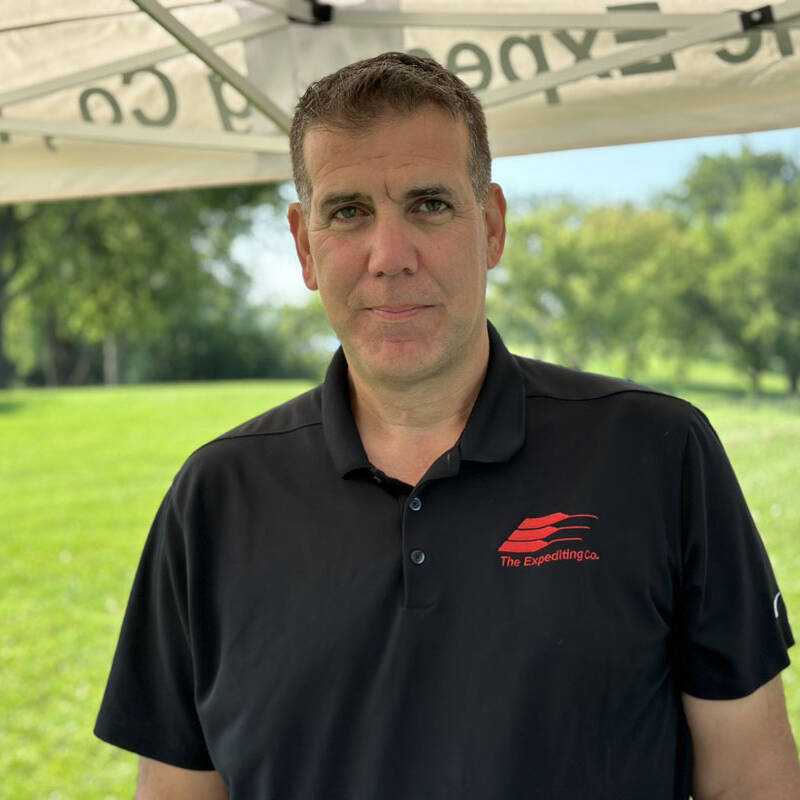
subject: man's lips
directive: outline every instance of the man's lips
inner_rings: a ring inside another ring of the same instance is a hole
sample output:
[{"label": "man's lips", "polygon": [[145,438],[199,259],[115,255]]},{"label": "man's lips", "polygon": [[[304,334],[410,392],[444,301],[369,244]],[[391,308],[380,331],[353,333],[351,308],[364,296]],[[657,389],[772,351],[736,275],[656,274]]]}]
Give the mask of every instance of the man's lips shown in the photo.
[{"label": "man's lips", "polygon": [[394,321],[400,321],[412,318],[431,308],[431,305],[421,304],[393,304],[391,305],[380,305],[368,307],[368,310],[383,320]]}]

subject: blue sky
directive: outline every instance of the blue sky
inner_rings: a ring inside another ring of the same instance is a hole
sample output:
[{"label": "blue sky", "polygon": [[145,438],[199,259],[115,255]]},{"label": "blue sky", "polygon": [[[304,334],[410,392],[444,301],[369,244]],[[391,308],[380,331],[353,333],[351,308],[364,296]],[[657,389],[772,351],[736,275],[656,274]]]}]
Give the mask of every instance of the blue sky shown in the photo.
[{"label": "blue sky", "polygon": [[800,161],[800,127],[756,133],[708,137],[556,152],[496,159],[493,165],[493,179],[502,185],[510,198],[538,195],[569,195],[575,199],[591,203],[632,201],[640,204],[661,192],[675,187],[702,154],[737,154],[745,144],[755,151],[780,150]]},{"label": "blue sky", "polygon": [[[496,159],[493,164],[493,180],[501,184],[509,200],[509,208],[513,212],[515,202],[534,196],[565,195],[585,203],[625,202],[644,203],[657,194],[676,187],[697,159],[703,154],[738,153],[744,144],[758,152],[778,150],[800,162],[800,127],[782,130],[736,135],[708,137],[547,153]],[[283,218],[264,218],[257,232],[242,250],[242,256],[250,263],[255,279],[253,298],[277,303],[302,301],[306,295],[290,236]]]}]

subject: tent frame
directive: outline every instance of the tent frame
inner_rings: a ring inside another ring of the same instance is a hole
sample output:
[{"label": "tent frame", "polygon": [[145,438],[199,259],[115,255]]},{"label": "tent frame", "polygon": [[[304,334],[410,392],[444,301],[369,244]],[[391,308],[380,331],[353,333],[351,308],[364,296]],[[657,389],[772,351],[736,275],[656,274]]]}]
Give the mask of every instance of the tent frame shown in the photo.
[{"label": "tent frame", "polygon": [[263,153],[287,153],[290,116],[248,78],[215,52],[214,47],[235,40],[249,38],[284,29],[292,23],[354,27],[393,27],[403,25],[432,27],[495,28],[646,30],[662,33],[660,37],[601,58],[581,61],[571,66],[480,93],[485,108],[508,104],[523,98],[614,69],[672,53],[700,43],[733,37],[761,27],[796,24],[800,21],[800,0],[788,0],[742,12],[736,11],[690,14],[664,14],[657,12],[617,12],[613,14],[464,13],[456,17],[443,13],[342,10],[313,0],[255,0],[260,5],[277,13],[278,17],[257,20],[219,30],[203,38],[193,33],[157,0],[132,0],[139,8],[173,36],[175,44],[7,92],[0,93],[0,108],[93,80],[141,68],[192,52],[276,125],[281,133],[273,136],[230,133],[152,132],[131,126],[87,123],[54,123],[41,120],[4,119],[0,124],[1,131],[83,140],[113,142]]}]

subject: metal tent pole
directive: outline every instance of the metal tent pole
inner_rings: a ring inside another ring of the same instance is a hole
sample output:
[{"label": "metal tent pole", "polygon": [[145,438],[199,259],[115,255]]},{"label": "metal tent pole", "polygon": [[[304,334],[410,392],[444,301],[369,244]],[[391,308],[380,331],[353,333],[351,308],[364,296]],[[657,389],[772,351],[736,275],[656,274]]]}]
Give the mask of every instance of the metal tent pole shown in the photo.
[{"label": "metal tent pole", "polygon": [[755,27],[789,20],[800,16],[800,0],[787,0],[779,5],[767,6],[748,12],[729,11],[719,14],[714,21],[634,47],[628,48],[618,53],[596,59],[579,62],[570,67],[540,75],[534,78],[480,93],[481,101],[485,107],[491,107],[521,99],[541,91],[553,88],[618,67],[675,52],[693,45],[737,35]]},{"label": "metal tent pole", "polygon": [[145,12],[206,64],[225,81],[234,87],[282,131],[288,133],[291,123],[291,117],[254,84],[218,55],[205,41],[190,30],[156,0],[132,0],[140,9]]}]

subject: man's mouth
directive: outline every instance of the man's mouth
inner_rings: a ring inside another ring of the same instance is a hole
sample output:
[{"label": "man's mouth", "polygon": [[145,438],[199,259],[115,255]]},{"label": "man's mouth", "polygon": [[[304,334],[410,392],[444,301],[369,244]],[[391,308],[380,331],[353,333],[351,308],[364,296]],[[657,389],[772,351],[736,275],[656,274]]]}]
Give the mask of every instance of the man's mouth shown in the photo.
[{"label": "man's mouth", "polygon": [[430,305],[418,304],[387,304],[369,307],[369,310],[381,319],[388,321],[403,321],[415,317],[431,307]]}]

